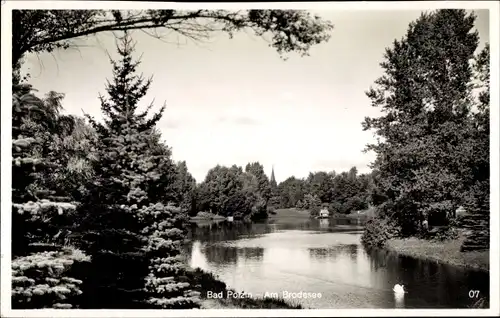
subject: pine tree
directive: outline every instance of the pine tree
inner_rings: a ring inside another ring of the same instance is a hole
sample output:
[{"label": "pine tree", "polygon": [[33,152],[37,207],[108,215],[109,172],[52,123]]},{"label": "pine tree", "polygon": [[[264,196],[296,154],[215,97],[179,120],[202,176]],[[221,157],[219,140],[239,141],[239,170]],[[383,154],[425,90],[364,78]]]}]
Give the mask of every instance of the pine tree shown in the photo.
[{"label": "pine tree", "polygon": [[160,120],[165,106],[147,120],[152,104],[143,112],[138,112],[139,101],[145,96],[151,83],[151,78],[146,80],[134,73],[140,62],[131,60],[134,46],[129,35],[125,34],[117,46],[120,58],[118,62],[113,60],[113,81],[108,83],[106,88],[109,100],[100,95],[101,107],[105,119],[103,125],[90,118],[99,135],[98,158],[96,169],[99,173],[92,186],[85,211],[88,215],[84,226],[89,229],[86,237],[94,262],[94,281],[96,297],[89,306],[96,308],[190,308],[197,307],[197,294],[189,290],[189,283],[177,280],[185,269],[180,257],[181,242],[184,236],[183,227],[184,214],[179,209],[168,204],[175,196],[172,191],[176,176],[175,166],[170,157],[170,149],[161,143],[154,126]]}]

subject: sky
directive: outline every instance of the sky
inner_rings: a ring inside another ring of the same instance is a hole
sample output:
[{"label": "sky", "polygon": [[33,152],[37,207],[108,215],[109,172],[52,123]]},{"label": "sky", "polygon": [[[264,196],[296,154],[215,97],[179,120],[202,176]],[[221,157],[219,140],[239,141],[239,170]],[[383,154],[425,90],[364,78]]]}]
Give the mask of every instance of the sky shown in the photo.
[{"label": "sky", "polygon": [[[229,166],[235,164],[243,167],[249,162],[260,161],[269,176],[274,165],[276,180],[280,182],[293,175],[301,179],[314,171],[345,171],[356,165],[359,172],[369,172],[368,164],[374,160],[374,154],[361,152],[366,144],[374,141],[373,132],[363,132],[361,123],[365,117],[380,116],[378,109],[372,107],[365,92],[382,73],[379,63],[383,60],[384,49],[405,34],[409,23],[420,16],[421,11],[360,11],[325,10],[313,12],[335,25],[330,41],[312,47],[307,58],[290,53],[288,61],[281,60],[277,52],[260,38],[246,33],[239,33],[231,40],[225,33],[215,34],[207,43],[195,44],[173,35],[164,42],[137,31],[132,34],[136,43],[136,57],[142,56],[139,71],[147,77],[153,75],[153,82],[147,95],[140,103],[145,107],[154,100],[156,110],[166,103],[166,111],[158,126],[166,143],[173,149],[173,160],[185,160],[191,173],[199,183],[205,178],[207,171],[218,164]],[[103,33],[97,36],[78,40],[79,48],[37,55],[29,55],[22,69],[32,75],[30,82],[42,95],[51,90],[66,94],[63,104],[66,113],[83,115],[82,110],[97,118],[102,118],[97,94],[104,93],[105,79],[111,79],[111,67],[107,53],[116,58],[114,36],[110,33]],[[478,10],[476,27],[480,34],[481,46],[489,40],[489,19],[487,10]]]}]

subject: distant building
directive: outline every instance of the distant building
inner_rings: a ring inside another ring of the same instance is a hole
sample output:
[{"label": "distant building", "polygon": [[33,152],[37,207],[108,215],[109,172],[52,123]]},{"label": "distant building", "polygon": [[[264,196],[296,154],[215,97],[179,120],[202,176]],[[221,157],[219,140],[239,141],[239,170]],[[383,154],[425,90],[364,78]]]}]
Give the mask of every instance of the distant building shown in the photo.
[{"label": "distant building", "polygon": [[467,210],[462,206],[460,206],[455,212],[455,217],[461,217],[467,214]]},{"label": "distant building", "polygon": [[274,164],[272,167],[272,170],[270,178],[270,185],[272,190],[276,189],[277,187],[277,183],[275,177],[274,168]]},{"label": "distant building", "polygon": [[319,215],[320,218],[328,218],[329,216],[329,212],[326,208],[322,208],[324,209],[320,210]]}]

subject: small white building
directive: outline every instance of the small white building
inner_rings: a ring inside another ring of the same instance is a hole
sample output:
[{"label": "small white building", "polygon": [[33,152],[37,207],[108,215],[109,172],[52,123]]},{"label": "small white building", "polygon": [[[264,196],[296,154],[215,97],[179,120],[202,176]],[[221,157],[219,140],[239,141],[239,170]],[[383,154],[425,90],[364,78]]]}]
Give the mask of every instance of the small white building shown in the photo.
[{"label": "small white building", "polygon": [[324,209],[320,210],[319,215],[320,218],[328,218],[329,216],[329,212],[326,208],[322,208]]},{"label": "small white building", "polygon": [[467,214],[467,210],[462,206],[460,206],[460,207],[456,209],[455,213],[455,217],[461,217]]}]

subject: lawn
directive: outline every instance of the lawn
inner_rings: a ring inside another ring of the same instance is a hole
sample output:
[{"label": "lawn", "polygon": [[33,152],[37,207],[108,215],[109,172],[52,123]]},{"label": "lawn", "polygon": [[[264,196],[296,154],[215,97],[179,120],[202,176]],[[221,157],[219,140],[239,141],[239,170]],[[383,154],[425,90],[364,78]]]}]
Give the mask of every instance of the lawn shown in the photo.
[{"label": "lawn", "polygon": [[415,258],[435,261],[439,263],[448,264],[475,270],[489,271],[489,251],[460,252],[460,247],[465,237],[459,237],[461,238],[441,242],[424,240],[415,238],[401,239],[394,239],[390,240],[386,243],[386,247],[390,250],[406,256],[410,256]]},{"label": "lawn", "polygon": [[294,219],[298,218],[302,219],[306,219],[310,218],[310,212],[307,210],[301,210],[294,208],[289,208],[287,209],[276,209],[275,212],[276,214],[272,215],[274,214],[269,215],[269,219]]}]

